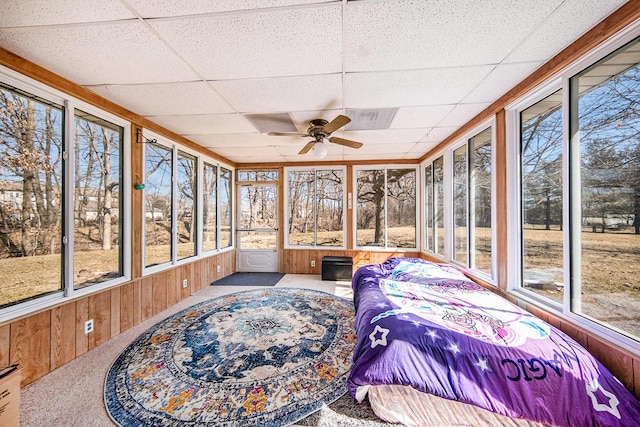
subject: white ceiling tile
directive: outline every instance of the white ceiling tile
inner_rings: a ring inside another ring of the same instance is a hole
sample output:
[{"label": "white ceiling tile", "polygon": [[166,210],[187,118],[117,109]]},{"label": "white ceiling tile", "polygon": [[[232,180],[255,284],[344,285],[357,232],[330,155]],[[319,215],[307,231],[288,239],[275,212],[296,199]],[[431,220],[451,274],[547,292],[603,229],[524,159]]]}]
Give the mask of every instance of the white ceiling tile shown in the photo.
[{"label": "white ceiling tile", "polygon": [[166,17],[216,13],[235,11],[250,10],[292,6],[326,2],[326,0],[245,0],[241,1],[235,0],[191,0],[187,2],[181,2],[173,0],[157,1],[150,2],[147,0],[129,0],[129,2],[136,11],[142,16],[147,18],[156,17]]},{"label": "white ceiling tile", "polygon": [[390,128],[394,129],[399,128],[426,128],[435,126],[438,123],[453,109],[454,105],[436,105],[432,106],[403,107],[398,109],[392,122]]},{"label": "white ceiling tile", "polygon": [[458,128],[458,126],[438,126],[431,129],[428,133],[419,143],[429,143],[437,145],[439,143],[455,132]]},{"label": "white ceiling tile", "polygon": [[412,129],[395,129],[383,130],[361,131],[343,131],[341,137],[361,142],[366,145],[369,144],[374,145],[383,144],[387,144],[391,142],[406,143],[413,143],[421,140],[427,133],[429,129],[427,128],[416,128]]},{"label": "white ceiling tile", "polygon": [[315,75],[260,79],[218,81],[210,82],[216,91],[233,106],[236,110],[247,113],[262,113],[292,111],[301,111],[334,108],[342,105],[342,82],[340,74],[329,74],[325,75]]},{"label": "white ceiling tile", "polygon": [[112,85],[90,86],[88,88],[102,96],[141,115],[176,115],[222,113],[231,113],[235,111],[205,82],[179,82],[175,83],[145,84],[141,85]]},{"label": "white ceiling tile", "polygon": [[0,16],[0,27],[7,27],[30,26],[78,23],[132,19],[136,16],[118,0],[103,0],[96,2],[69,0],[23,0],[19,1],[2,1],[2,12]]},{"label": "white ceiling tile", "polygon": [[207,80],[216,80],[333,73],[342,71],[341,20],[341,4],[333,4],[314,7],[288,9],[284,8],[255,13],[222,15],[153,21],[152,25],[173,48],[181,52],[182,56]]},{"label": "white ceiling tile", "polygon": [[544,61],[555,55],[591,28],[626,2],[625,0],[566,0],[522,42],[507,58],[504,62],[539,61]]},{"label": "white ceiling tile", "polygon": [[[148,30],[144,24],[137,22],[126,22],[84,26],[60,27],[42,27],[26,29],[0,30],[0,45],[17,54],[80,85],[147,83],[174,81],[192,81],[197,79],[196,74],[189,70],[185,64]],[[43,44],[43,40],[56,41]]]},{"label": "white ceiling tile", "polygon": [[414,1],[392,2],[349,2],[345,16],[345,71],[391,70],[457,66],[499,63],[535,28],[560,4],[563,0],[547,0],[543,2],[524,2],[517,0],[498,0],[484,1],[465,0],[453,2],[426,2]]},{"label": "white ceiling tile", "polygon": [[256,133],[244,133],[242,134],[188,134],[182,135],[191,140],[207,148],[226,147],[260,147],[273,146],[267,138],[264,135]]},{"label": "white ceiling tile", "polygon": [[379,108],[407,106],[452,104],[457,103],[476,87],[493,67],[489,66],[475,66],[446,69],[418,70],[410,71],[359,73],[350,73],[346,74],[345,91],[345,106],[349,108]]},{"label": "white ceiling tile", "polygon": [[237,133],[247,133],[256,132],[251,123],[242,116],[238,114],[207,114],[203,115],[173,116],[150,116],[149,119],[156,123],[166,127],[179,134],[205,134],[210,133],[214,134]]},{"label": "white ceiling tile", "polygon": [[464,103],[470,103],[487,102],[491,103],[499,98],[523,80],[523,76],[527,76],[537,69],[542,64],[539,62],[524,62],[526,63],[504,64],[496,66],[476,88],[467,96],[463,100]]},{"label": "white ceiling tile", "polygon": [[437,126],[442,126],[459,127],[463,125],[478,114],[487,107],[489,106],[489,103],[479,103],[475,104],[462,104],[455,106],[452,110]]}]

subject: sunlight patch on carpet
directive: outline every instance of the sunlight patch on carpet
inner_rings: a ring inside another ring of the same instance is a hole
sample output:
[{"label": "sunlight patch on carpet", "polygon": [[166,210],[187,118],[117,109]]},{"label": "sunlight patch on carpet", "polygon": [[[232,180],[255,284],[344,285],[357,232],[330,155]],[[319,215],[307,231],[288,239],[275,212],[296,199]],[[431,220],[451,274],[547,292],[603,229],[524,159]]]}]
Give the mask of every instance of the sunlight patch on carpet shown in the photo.
[{"label": "sunlight patch on carpet", "polygon": [[201,303],[175,314],[153,326],[139,337],[118,357],[109,370],[105,383],[105,404],[112,419],[121,426],[155,425],[224,426],[284,426],[295,422],[339,398],[346,392],[345,382],[350,369],[355,342],[354,311],[352,301],[315,290],[287,288],[253,290],[226,295]]}]

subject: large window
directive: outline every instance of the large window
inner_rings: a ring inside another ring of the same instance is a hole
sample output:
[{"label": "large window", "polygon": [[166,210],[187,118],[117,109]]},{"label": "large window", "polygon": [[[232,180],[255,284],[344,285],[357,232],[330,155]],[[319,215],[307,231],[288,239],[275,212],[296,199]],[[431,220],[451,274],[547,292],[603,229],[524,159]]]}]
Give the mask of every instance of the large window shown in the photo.
[{"label": "large window", "polygon": [[203,202],[202,200],[203,220],[202,247],[204,252],[217,250],[217,229],[218,225],[217,220],[217,166],[204,162],[202,182],[203,190]]},{"label": "large window", "polygon": [[198,175],[199,161],[197,156],[175,148],[171,148],[161,143],[145,144],[145,267],[171,264],[199,255],[200,246],[202,253],[232,246],[232,170],[202,160],[202,174]]},{"label": "large window", "polygon": [[3,272],[3,279],[0,285],[0,306],[10,305],[31,298],[62,290],[62,195],[63,107],[12,88],[0,86],[0,242],[1,248],[0,267]]},{"label": "large window", "polygon": [[122,275],[122,248],[120,244],[123,219],[122,210],[122,160],[121,153],[123,129],[89,114],[76,111],[74,157],[75,162],[73,207],[74,215],[74,281],[76,288],[102,282]]},{"label": "large window", "polygon": [[400,248],[416,248],[417,231],[416,226],[416,183],[417,173],[415,168],[381,168],[356,170],[357,194],[356,227],[356,246],[366,246]]},{"label": "large window", "polygon": [[220,167],[219,188],[219,198],[220,232],[219,230],[221,248],[233,247],[233,232],[232,228],[233,224],[233,195],[232,190],[233,182],[232,171],[223,167]]},{"label": "large window", "polygon": [[445,251],[444,224],[444,157],[440,157],[433,162],[433,184],[434,188],[433,192],[434,202],[434,212],[435,216],[434,220],[435,236],[435,254],[444,255]]},{"label": "large window", "polygon": [[173,207],[172,189],[173,173],[173,153],[171,149],[158,144],[148,144],[145,148],[145,267],[171,262],[172,258],[171,246],[173,227],[172,215]]},{"label": "large window", "polygon": [[522,256],[521,274],[523,286],[533,292],[561,303],[563,299],[562,285],[564,281],[563,256],[562,176],[563,126],[562,91],[559,90],[520,112],[520,166],[521,198],[521,234]]},{"label": "large window", "polygon": [[469,166],[468,187],[469,194],[468,199],[469,218],[468,255],[468,266],[472,269],[485,273],[492,277],[493,244],[492,211],[492,188],[493,165],[492,154],[492,131],[490,127],[470,139],[468,143]]},{"label": "large window", "polygon": [[555,80],[540,88],[541,95],[514,109],[510,116],[519,123],[519,149],[511,154],[511,159],[518,158],[519,185],[512,194],[519,199],[517,207],[519,226],[508,228],[518,232],[518,237],[510,237],[510,253],[520,252],[520,258],[509,264],[512,282],[517,282],[524,298],[532,298],[552,309],[560,310],[579,324],[592,329],[618,343],[637,350],[640,340],[640,187],[640,39],[631,40],[628,34],[614,42],[619,44],[626,37],[627,44],[613,50],[601,60],[586,59],[571,67]]},{"label": "large window", "polygon": [[287,174],[287,214],[288,218],[287,241],[288,246],[319,246],[344,247],[344,169],[306,170],[289,170]]},{"label": "large window", "polygon": [[[492,180],[493,175],[492,136],[492,127],[487,128],[455,146],[444,154],[425,166],[425,224],[427,228],[425,249],[489,277],[493,274]],[[446,194],[452,194],[448,199]],[[450,204],[445,203],[450,199]]]},{"label": "large window", "polygon": [[[19,312],[27,301],[37,302],[40,297],[59,298],[96,284],[111,283],[124,280],[124,204],[123,125],[114,123],[116,119],[105,119],[108,115],[84,106],[82,110],[74,108],[72,101],[69,108],[62,107],[64,100],[35,87],[29,88],[11,77],[2,76],[16,85],[0,85],[0,267],[5,274],[0,285],[0,308],[12,307]],[[73,123],[65,128],[64,123]]]},{"label": "large window", "polygon": [[572,247],[571,272],[571,311],[640,340],[640,227],[640,38],[632,42],[570,79],[570,151],[572,155],[570,164],[571,190]]},{"label": "large window", "polygon": [[177,172],[176,176],[177,186],[177,193],[176,197],[177,201],[177,259],[182,259],[194,256],[197,250],[196,245],[197,228],[196,226],[195,215],[197,211],[196,199],[197,189],[197,163],[194,156],[178,151]]},{"label": "large window", "polygon": [[435,243],[434,214],[434,204],[433,173],[434,165],[430,163],[425,167],[424,172],[425,197],[424,210],[425,232],[425,236],[424,249],[430,252],[435,252],[435,248],[434,241]]},{"label": "large window", "polygon": [[467,228],[468,214],[467,206],[468,196],[468,182],[467,177],[468,173],[467,160],[467,146],[466,144],[453,151],[453,185],[454,195],[453,199],[454,239],[454,244],[453,259],[466,265],[467,260],[468,226]]}]

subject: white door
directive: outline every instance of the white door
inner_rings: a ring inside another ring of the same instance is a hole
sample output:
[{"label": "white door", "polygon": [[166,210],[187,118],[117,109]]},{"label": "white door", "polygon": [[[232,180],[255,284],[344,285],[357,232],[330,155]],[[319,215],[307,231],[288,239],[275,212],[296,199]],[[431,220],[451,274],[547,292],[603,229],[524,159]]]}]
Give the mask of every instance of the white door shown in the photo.
[{"label": "white door", "polygon": [[238,263],[238,272],[278,272],[278,251],[277,226],[278,222],[277,213],[277,188],[275,184],[255,184],[253,185],[241,185],[239,189],[238,229],[236,234],[238,241],[237,245]]}]

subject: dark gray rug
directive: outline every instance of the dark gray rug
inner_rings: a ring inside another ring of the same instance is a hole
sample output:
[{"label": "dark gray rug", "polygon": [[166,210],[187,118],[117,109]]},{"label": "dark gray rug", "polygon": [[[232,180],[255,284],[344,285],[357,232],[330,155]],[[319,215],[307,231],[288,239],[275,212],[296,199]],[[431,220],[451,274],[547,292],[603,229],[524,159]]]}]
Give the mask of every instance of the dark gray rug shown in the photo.
[{"label": "dark gray rug", "polygon": [[237,272],[211,283],[211,285],[234,286],[274,286],[284,275],[284,273],[270,272]]}]

